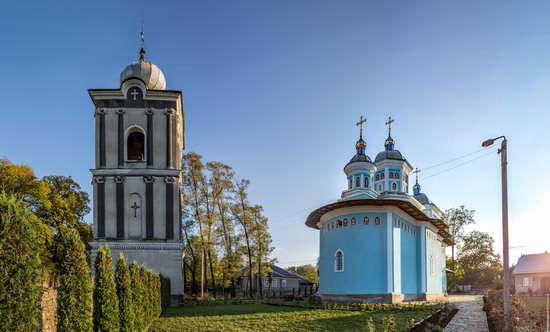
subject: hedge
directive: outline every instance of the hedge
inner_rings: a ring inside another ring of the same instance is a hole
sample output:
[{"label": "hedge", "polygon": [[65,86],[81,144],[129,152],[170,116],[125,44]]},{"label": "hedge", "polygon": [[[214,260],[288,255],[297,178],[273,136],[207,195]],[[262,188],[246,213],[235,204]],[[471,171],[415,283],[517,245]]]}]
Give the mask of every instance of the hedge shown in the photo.
[{"label": "hedge", "polygon": [[95,285],[93,295],[93,311],[94,331],[118,331],[120,326],[118,302],[113,274],[112,260],[110,251],[107,246],[101,246],[98,251],[95,263]]},{"label": "hedge", "polygon": [[40,314],[39,308],[42,290],[41,285],[42,275],[40,267],[41,263],[39,256],[40,251],[37,234],[35,217],[20,198],[0,191],[0,331],[37,331],[39,324],[38,318]]},{"label": "hedge", "polygon": [[119,306],[120,332],[129,332],[134,331],[134,319],[135,321],[133,306],[131,282],[129,268],[122,252],[116,266],[115,277],[117,294]]}]

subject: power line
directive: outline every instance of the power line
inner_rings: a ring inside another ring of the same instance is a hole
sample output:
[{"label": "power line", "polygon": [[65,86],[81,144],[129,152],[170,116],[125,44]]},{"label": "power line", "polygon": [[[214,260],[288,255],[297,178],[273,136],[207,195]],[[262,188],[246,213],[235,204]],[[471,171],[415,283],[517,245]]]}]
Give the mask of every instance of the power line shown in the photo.
[{"label": "power line", "polygon": [[475,152],[468,153],[464,155],[451,159],[447,161],[436,164],[425,168],[421,168],[421,171],[424,171],[441,166],[452,162],[478,153],[483,151],[487,149],[486,148],[482,148],[482,149],[474,151]]},{"label": "power line", "polygon": [[468,164],[477,160],[483,158],[492,154],[496,151],[497,151],[497,149],[493,149],[488,153],[470,160],[455,166],[436,173],[424,178],[421,178],[421,180],[425,180],[441,174],[457,168]]},{"label": "power line", "polygon": [[302,213],[306,211],[309,211],[313,209],[327,204],[336,201],[333,199],[323,203],[317,204],[311,207],[300,210],[284,217],[270,221],[270,223],[274,223],[282,220],[287,219],[296,215]]}]

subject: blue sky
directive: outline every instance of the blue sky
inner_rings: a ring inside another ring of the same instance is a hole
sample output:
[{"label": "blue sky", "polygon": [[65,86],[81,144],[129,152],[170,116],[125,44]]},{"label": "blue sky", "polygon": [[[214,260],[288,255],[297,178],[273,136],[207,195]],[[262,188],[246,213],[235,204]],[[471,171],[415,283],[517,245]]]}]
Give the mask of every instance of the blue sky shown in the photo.
[{"label": "blue sky", "polygon": [[[208,160],[218,160],[231,164],[239,175],[252,181],[251,200],[264,206],[271,225],[275,254],[283,266],[314,262],[318,254],[318,232],[302,224],[313,208],[338,198],[346,183],[342,168],[353,155],[358,133],[355,123],[361,114],[367,118],[365,130],[367,153],[372,158],[382,149],[387,130],[384,123],[389,115],[396,119],[392,132],[397,146],[414,167],[425,168],[477,150],[484,139],[503,134],[509,136],[509,182],[512,262],[521,254],[550,250],[547,238],[550,221],[546,206],[550,199],[548,178],[550,125],[550,3],[545,1],[241,1],[201,1],[178,1],[10,2],[0,13],[0,31],[2,74],[0,82],[0,156],[32,166],[39,175],[60,174],[73,176],[87,191],[91,190],[89,169],[93,167],[93,106],[87,94],[87,88],[117,88],[120,71],[138,56],[140,20],[144,16],[147,57],[164,71],[168,88],[184,91],[186,150],[199,152]],[[490,232],[500,249],[500,181],[499,156],[495,154],[433,177],[429,176],[483,154],[482,153],[421,173],[423,190],[442,209],[463,205],[478,212],[476,229]]]}]

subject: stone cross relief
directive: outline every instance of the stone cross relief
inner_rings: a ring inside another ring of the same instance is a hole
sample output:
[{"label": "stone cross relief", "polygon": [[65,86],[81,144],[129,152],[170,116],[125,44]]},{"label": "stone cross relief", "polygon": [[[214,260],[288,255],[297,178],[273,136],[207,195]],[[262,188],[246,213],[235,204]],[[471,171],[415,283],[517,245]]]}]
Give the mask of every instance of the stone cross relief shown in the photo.
[{"label": "stone cross relief", "polygon": [[137,89],[135,89],[129,94],[133,95],[133,99],[134,101],[138,99],[135,98],[139,95],[139,91],[138,93]]},{"label": "stone cross relief", "polygon": [[138,203],[134,202],[133,206],[129,207],[133,209],[134,209],[134,218],[137,218],[137,209],[141,208],[136,204]]}]

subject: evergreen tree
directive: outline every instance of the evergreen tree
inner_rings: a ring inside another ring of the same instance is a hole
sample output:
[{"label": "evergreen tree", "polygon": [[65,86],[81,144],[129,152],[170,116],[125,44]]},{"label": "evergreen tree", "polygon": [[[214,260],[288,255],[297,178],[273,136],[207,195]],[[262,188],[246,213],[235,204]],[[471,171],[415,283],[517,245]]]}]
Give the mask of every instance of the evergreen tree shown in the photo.
[{"label": "evergreen tree", "polygon": [[89,264],[88,266],[86,250],[76,230],[70,228],[61,238],[59,242],[58,255],[60,278],[60,285],[58,289],[57,302],[57,327],[58,331],[92,331],[92,297],[93,289]]},{"label": "evergreen tree", "polygon": [[119,306],[120,328],[121,332],[127,331],[129,332],[134,331],[134,316],[132,298],[132,291],[130,273],[129,269],[123,254],[121,254],[116,266],[115,275],[117,294]]},{"label": "evergreen tree", "polygon": [[0,331],[36,331],[38,327],[39,307],[41,295],[41,276],[39,252],[39,244],[37,240],[36,219],[23,201],[12,195],[8,195],[3,190],[0,194]]},{"label": "evergreen tree", "polygon": [[145,329],[144,304],[143,295],[144,291],[140,272],[141,270],[137,263],[134,261],[129,268],[131,284],[133,302],[134,320],[134,326],[136,331],[141,331]]},{"label": "evergreen tree", "polygon": [[115,281],[114,283],[112,262],[110,250],[107,246],[101,246],[98,251],[95,263],[95,285],[93,295],[93,311],[94,331],[118,331],[120,326],[119,321],[118,298],[117,300]]}]

